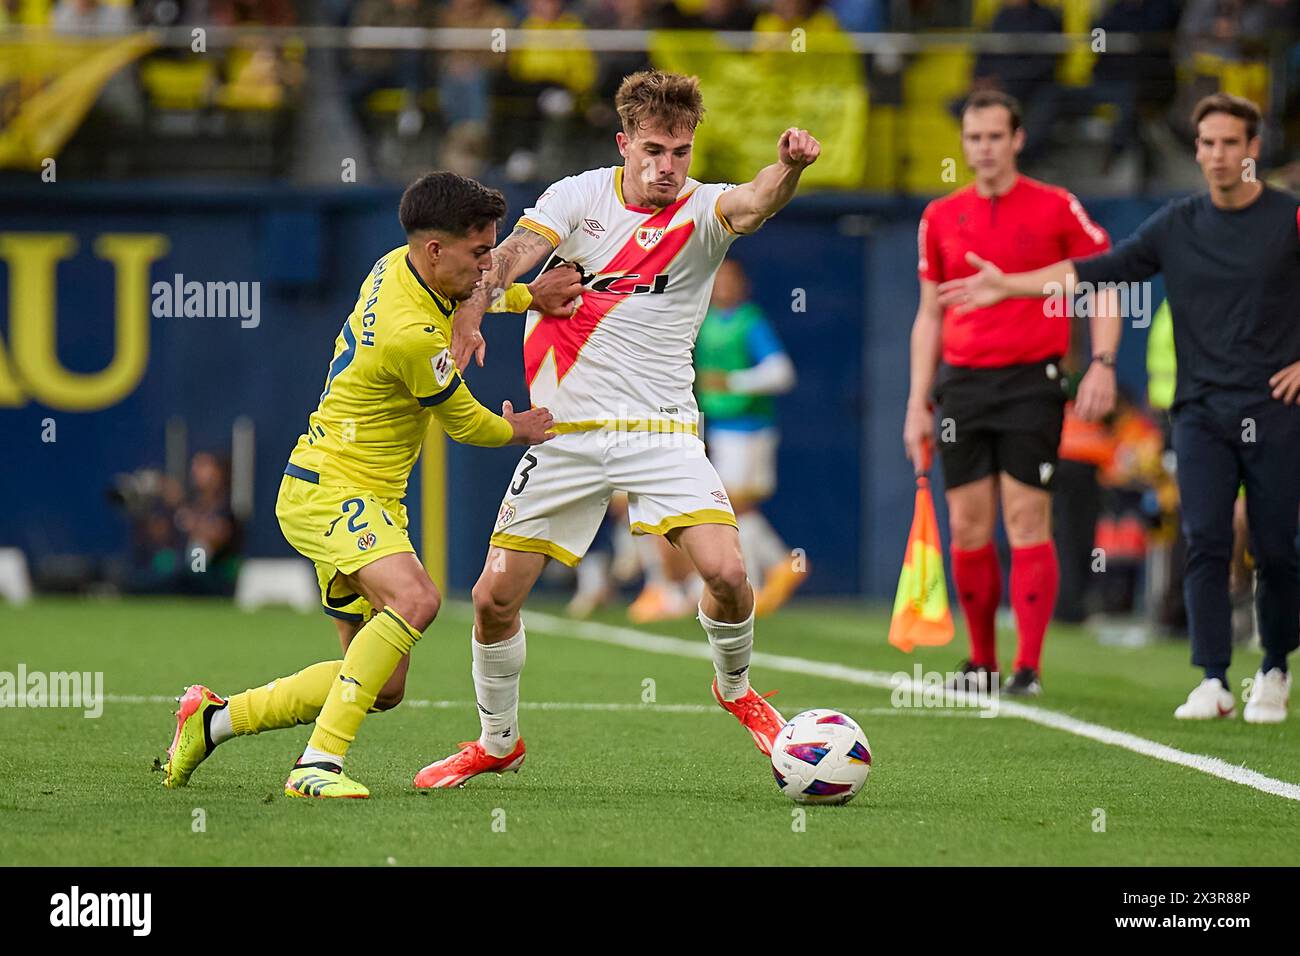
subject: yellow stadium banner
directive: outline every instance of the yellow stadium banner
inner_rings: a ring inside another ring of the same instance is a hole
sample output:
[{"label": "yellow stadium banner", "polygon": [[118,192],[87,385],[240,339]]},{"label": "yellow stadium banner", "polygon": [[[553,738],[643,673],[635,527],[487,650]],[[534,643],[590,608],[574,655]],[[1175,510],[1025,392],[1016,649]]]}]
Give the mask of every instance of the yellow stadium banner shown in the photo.
[{"label": "yellow stadium banner", "polygon": [[752,48],[743,51],[728,47],[707,31],[656,31],[649,46],[653,64],[662,70],[699,76],[707,111],[696,135],[692,175],[709,181],[744,182],[775,159],[777,141],[784,130],[792,126],[809,130],[823,145],[822,157],[801,177],[803,185],[828,188],[857,188],[865,179],[868,102],[864,60],[833,20],[812,20],[795,29],[763,30],[758,23]]},{"label": "yellow stadium banner", "polygon": [[25,41],[0,40],[0,168],[40,170],[43,160],[57,156],[95,102],[104,86],[116,73],[156,47],[157,42],[151,35],[145,33],[109,38],[48,37]]},{"label": "yellow stadium banner", "polygon": [[917,480],[913,525],[910,532],[892,615],[888,641],[902,651],[910,653],[915,646],[931,646],[947,644],[952,638],[955,630],[949,607],[938,526],[928,479],[921,475]]}]

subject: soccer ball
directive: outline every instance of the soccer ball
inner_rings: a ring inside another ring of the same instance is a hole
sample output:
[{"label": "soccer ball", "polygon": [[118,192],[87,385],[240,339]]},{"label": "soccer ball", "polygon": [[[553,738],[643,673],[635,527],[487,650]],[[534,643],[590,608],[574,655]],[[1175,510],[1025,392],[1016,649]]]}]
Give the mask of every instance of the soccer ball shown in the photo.
[{"label": "soccer ball", "polygon": [[771,760],[776,783],[782,792],[799,804],[842,804],[848,802],[863,786],[870,770],[872,756],[867,738],[857,723],[843,713],[830,709],[814,709],[799,714],[786,723],[774,742]]}]

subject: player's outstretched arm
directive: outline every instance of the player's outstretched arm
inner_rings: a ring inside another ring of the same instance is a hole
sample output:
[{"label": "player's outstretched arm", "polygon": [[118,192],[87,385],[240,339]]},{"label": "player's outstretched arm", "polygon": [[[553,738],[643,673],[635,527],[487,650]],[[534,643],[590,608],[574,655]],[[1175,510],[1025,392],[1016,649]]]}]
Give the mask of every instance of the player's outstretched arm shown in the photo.
[{"label": "player's outstretched arm", "polygon": [[735,232],[743,234],[753,233],[769,218],[786,205],[795,194],[802,171],[816,161],[820,154],[821,144],[807,131],[792,127],[783,133],[778,143],[778,161],[762,169],[752,181],[725,192],[719,199],[719,210]]},{"label": "player's outstretched arm", "polygon": [[448,435],[459,443],[491,447],[497,447],[508,444],[536,445],[555,437],[555,432],[550,430],[555,420],[547,408],[538,407],[515,413],[509,401],[503,402],[502,414],[498,416],[478,402],[463,382],[447,400],[434,407],[435,415]]},{"label": "player's outstretched arm", "polygon": [[505,293],[514,280],[535,266],[553,247],[549,240],[535,232],[519,226],[508,238],[494,249],[492,266],[484,275],[475,294],[458,306],[453,322],[452,355],[458,368],[465,369],[472,356],[481,368],[485,355],[485,344],[480,329],[483,316],[491,302]]},{"label": "player's outstretched arm", "polygon": [[942,282],[938,288],[938,303],[941,308],[954,307],[960,312],[991,306],[1007,298],[1040,298],[1057,292],[1076,278],[1073,260],[1066,259],[1034,271],[1019,273],[1005,273],[995,265],[970,251],[966,255],[967,262],[978,270],[974,275]]},{"label": "player's outstretched arm", "polygon": [[536,444],[555,436],[550,430],[554,420],[547,408],[535,408],[516,414],[508,402],[504,404],[502,416],[495,414],[476,399],[454,365],[446,336],[435,327],[412,321],[396,335],[385,339],[383,360],[386,368],[399,379],[419,405],[431,410],[449,437],[460,443],[496,448],[508,444]]}]

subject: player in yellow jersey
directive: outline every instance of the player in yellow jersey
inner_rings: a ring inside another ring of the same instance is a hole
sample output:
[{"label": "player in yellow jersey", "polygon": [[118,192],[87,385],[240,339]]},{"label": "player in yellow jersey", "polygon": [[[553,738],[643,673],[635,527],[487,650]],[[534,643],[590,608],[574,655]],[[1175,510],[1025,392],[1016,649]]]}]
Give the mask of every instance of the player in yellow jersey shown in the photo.
[{"label": "player in yellow jersey", "polygon": [[[411,548],[402,497],[432,417],[457,441],[483,446],[530,445],[552,439],[552,415],[543,407],[516,414],[508,401],[498,416],[477,402],[459,376],[450,352],[451,323],[458,303],[470,296],[491,264],[497,224],[507,209],[501,193],[453,173],[436,171],[411,184],[402,197],[398,215],[409,242],[380,258],[364,281],[355,306],[339,333],[319,404],[289,459],[275,509],[286,539],[315,565],[325,613],[335,617],[344,652],[342,660],[325,661],[225,700],[201,684],[188,687],[181,698],[175,733],[164,768],[166,787],[182,787],[215,746],[230,737],[315,722],[310,741],[285,783],[286,794],[300,797],[367,797],[368,790],[342,773],[343,759],[366,713],[393,708],[402,698],[410,651],[437,614],[441,596]],[[580,286],[574,269],[553,278],[549,272],[530,286],[511,284],[492,310],[521,311],[531,306],[569,313]]]}]

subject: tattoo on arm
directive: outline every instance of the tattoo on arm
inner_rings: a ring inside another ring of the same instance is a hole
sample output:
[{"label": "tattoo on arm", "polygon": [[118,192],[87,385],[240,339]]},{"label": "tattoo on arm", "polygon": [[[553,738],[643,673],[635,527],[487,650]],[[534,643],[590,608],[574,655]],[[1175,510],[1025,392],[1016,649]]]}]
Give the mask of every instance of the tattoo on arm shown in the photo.
[{"label": "tattoo on arm", "polygon": [[554,248],[545,237],[523,227],[517,227],[511,235],[493,251],[493,265],[484,278],[481,293],[476,293],[476,298],[481,295],[484,307],[500,297],[517,277],[531,268]]}]

